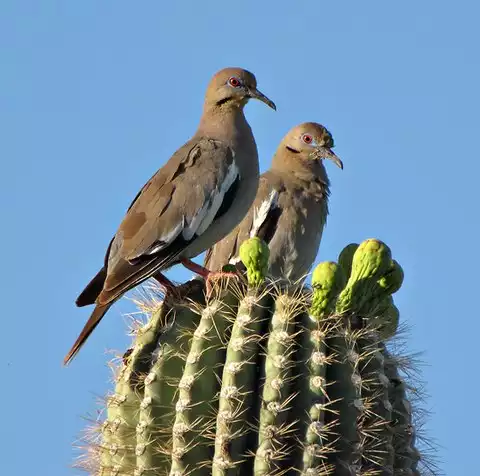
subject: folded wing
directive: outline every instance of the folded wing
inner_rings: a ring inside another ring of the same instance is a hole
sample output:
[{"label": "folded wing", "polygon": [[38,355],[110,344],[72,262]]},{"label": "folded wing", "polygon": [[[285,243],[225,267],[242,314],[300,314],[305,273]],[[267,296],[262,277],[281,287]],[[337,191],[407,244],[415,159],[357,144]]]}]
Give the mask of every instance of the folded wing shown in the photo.
[{"label": "folded wing", "polygon": [[[222,142],[204,138],[190,141],[177,151],[167,164],[154,175],[142,189],[130,207],[111,243],[106,255],[105,264],[106,273],[99,272],[95,278],[104,280],[102,289],[96,296],[97,304],[104,305],[115,300],[127,291],[150,277],[156,272],[175,264],[184,249],[203,233],[214,221],[223,205],[231,201],[239,175],[232,150]],[[99,285],[90,283],[79,297],[82,305],[92,300],[93,294],[83,295],[89,288],[98,292]]]}]

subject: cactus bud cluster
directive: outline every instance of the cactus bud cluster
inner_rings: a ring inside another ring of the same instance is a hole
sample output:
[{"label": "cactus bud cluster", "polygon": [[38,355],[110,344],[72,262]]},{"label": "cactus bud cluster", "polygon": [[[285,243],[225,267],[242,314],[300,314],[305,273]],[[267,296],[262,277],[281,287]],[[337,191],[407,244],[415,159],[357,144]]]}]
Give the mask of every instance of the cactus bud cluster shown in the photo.
[{"label": "cactus bud cluster", "polygon": [[153,311],[147,324],[138,331],[131,350],[123,362],[117,377],[114,394],[107,399],[107,416],[100,429],[100,443],[93,447],[85,463],[91,474],[101,476],[208,476],[250,475],[255,476],[277,476],[285,474],[308,476],[341,475],[420,475],[421,459],[412,427],[412,407],[408,401],[408,382],[402,377],[395,357],[387,348],[387,341],[397,334],[400,314],[391,297],[403,285],[403,271],[384,242],[372,239],[345,247],[336,262],[322,262],[313,270],[311,287],[279,286],[268,277],[268,246],[258,238],[252,238],[241,245],[240,256],[246,268],[246,279],[214,282],[213,292],[205,294],[203,281],[195,279]]}]

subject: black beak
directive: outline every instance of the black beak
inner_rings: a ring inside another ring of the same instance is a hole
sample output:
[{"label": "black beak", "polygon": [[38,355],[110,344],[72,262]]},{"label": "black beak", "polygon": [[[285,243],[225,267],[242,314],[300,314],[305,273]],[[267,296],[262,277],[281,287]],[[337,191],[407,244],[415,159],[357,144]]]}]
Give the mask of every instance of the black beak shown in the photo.
[{"label": "black beak", "polygon": [[343,170],[343,163],[339,157],[334,153],[333,153],[331,149],[324,147],[317,147],[315,150],[315,156],[316,158],[332,160],[339,168]]},{"label": "black beak", "polygon": [[250,98],[257,99],[263,102],[276,111],[276,106],[273,101],[272,101],[266,96],[257,89],[255,88],[250,88],[248,91],[248,95]]}]

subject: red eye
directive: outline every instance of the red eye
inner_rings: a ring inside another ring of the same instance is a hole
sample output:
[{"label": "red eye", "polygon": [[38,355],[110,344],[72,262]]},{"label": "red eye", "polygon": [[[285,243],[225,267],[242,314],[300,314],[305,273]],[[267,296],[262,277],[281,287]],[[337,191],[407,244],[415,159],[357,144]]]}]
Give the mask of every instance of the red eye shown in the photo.
[{"label": "red eye", "polygon": [[231,86],[235,88],[236,88],[240,86],[240,82],[237,78],[233,77],[231,77],[228,81],[230,85]]},{"label": "red eye", "polygon": [[304,134],[302,137],[302,140],[307,144],[311,144],[313,142],[313,138],[312,136],[308,134]]}]

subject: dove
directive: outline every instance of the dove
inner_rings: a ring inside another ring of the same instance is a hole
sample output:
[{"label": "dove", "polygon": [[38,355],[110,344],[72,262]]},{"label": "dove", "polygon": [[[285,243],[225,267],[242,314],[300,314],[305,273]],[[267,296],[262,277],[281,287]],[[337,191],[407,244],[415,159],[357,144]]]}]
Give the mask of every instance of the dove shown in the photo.
[{"label": "dove", "polygon": [[253,73],[241,68],[225,68],[215,74],[207,87],[202,115],[195,133],[147,182],[134,199],[107,249],[103,266],[75,301],[78,307],[95,304],[94,310],[63,362],[66,366],[78,352],[110,307],[128,291],[151,277],[155,278],[168,289],[173,285],[161,272],[179,263],[208,277],[209,271],[191,261],[229,233],[247,213],[256,195],[259,179],[258,153],[254,135],[244,115],[244,107],[250,99],[258,99],[276,111],[276,105],[257,89],[257,82]]}]

